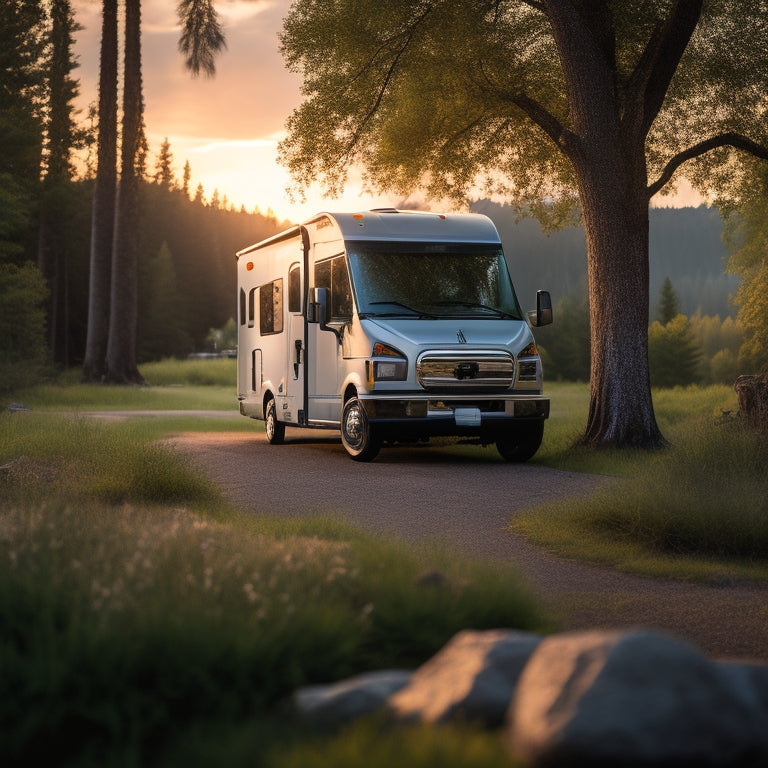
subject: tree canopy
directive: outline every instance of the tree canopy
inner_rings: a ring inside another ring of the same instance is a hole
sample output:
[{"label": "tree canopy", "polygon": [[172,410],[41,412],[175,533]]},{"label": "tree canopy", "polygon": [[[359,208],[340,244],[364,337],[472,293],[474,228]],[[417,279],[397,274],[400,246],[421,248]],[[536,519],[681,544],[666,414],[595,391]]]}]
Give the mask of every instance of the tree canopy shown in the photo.
[{"label": "tree canopy", "polygon": [[747,372],[768,371],[768,218],[765,213],[768,208],[768,167],[758,166],[753,169],[753,174],[744,191],[745,198],[737,214],[731,217],[727,233],[733,252],[728,264],[729,271],[740,274],[741,280],[735,299],[739,307],[739,319],[744,327],[745,339],[740,352],[740,362]]},{"label": "tree canopy", "polygon": [[561,200],[568,204],[559,210],[571,212],[578,186],[569,157],[576,150],[576,111],[565,79],[586,76],[587,70],[565,72],[559,46],[579,44],[580,35],[589,35],[593,43],[583,57],[600,56],[610,83],[586,83],[586,92],[608,88],[621,130],[646,135],[647,197],[663,189],[683,163],[718,148],[724,149],[687,172],[709,192],[734,192],[732,164],[706,179],[704,173],[722,164],[730,146],[747,149],[768,157],[764,109],[768,76],[768,3],[751,0],[620,2],[522,2],[518,0],[420,0],[384,0],[361,9],[356,0],[297,0],[286,18],[281,43],[288,67],[302,75],[305,101],[288,119],[289,137],[281,144],[282,158],[292,172],[298,188],[318,177],[332,194],[341,190],[352,160],[363,163],[370,186],[406,195],[423,186],[433,199],[451,198],[462,201],[482,190],[543,211],[542,201]]},{"label": "tree canopy", "polygon": [[332,195],[341,191],[352,163],[362,163],[369,187],[407,195],[421,187],[434,199],[465,200],[482,193],[500,196],[556,226],[570,219],[577,199],[586,230],[591,336],[590,409],[584,444],[654,446],[665,444],[653,415],[648,364],[648,205],[652,196],[668,187],[679,167],[703,190],[723,199],[738,196],[743,152],[768,160],[765,84],[768,80],[768,1],[756,0],[387,0],[362,7],[354,0],[295,0],[285,21],[281,42],[287,65],[302,75],[305,102],[290,116],[280,155],[300,189],[318,179]]}]

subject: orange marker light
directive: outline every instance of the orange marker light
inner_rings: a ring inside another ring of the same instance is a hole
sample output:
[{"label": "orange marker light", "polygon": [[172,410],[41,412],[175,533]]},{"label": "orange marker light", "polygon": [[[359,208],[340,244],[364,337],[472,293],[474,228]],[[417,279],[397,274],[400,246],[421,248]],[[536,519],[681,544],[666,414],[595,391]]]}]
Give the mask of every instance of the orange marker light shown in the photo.
[{"label": "orange marker light", "polygon": [[247,262],[246,267],[247,271],[249,271],[253,270],[254,266],[254,263],[252,262]]}]

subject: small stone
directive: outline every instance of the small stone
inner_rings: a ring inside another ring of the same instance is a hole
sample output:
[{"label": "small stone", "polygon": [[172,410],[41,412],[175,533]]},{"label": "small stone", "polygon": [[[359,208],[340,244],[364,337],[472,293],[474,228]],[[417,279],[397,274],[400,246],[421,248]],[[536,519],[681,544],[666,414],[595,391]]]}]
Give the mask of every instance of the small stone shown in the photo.
[{"label": "small stone", "polygon": [[412,673],[405,670],[383,670],[356,676],[334,684],[310,686],[298,690],[293,696],[293,704],[298,712],[309,717],[324,720],[347,721],[370,714],[382,708],[389,697],[407,684]]}]

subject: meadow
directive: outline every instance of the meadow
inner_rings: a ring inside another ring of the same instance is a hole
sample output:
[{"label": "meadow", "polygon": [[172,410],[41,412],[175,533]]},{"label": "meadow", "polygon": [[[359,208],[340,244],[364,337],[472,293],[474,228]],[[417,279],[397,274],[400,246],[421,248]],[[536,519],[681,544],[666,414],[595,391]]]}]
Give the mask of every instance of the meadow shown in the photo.
[{"label": "meadow", "polygon": [[[32,410],[0,413],[0,761],[5,765],[54,764],[72,766],[280,766],[318,764],[361,765],[360,754],[376,753],[365,764],[384,766],[395,751],[405,765],[505,765],[504,749],[492,735],[415,729],[389,734],[363,724],[340,737],[332,728],[316,729],[295,719],[285,707],[286,698],[299,686],[336,680],[358,672],[385,667],[416,668],[463,628],[513,627],[546,632],[552,625],[540,615],[514,568],[483,565],[437,549],[414,550],[366,536],[332,519],[274,521],[268,514],[244,516],[228,506],[216,487],[155,438],[179,429],[178,418],[142,418],[107,423],[81,414],[115,405],[118,388],[93,388],[71,383],[14,393],[12,401]],[[141,394],[127,391],[122,407]]]},{"label": "meadow", "polygon": [[[558,627],[537,609],[514,568],[473,562],[441,549],[413,550],[368,536],[333,519],[275,521],[268,513],[247,516],[228,506],[217,488],[156,439],[178,430],[203,428],[208,422],[192,418],[137,418],[115,423],[84,417],[86,411],[134,408],[233,410],[234,361],[164,362],[141,368],[148,388],[87,387],[71,380],[14,393],[12,400],[32,410],[0,413],[0,757],[4,765],[131,766],[373,766],[512,766],[496,736],[464,728],[388,728],[371,721],[340,729],[296,721],[284,703],[297,686],[337,679],[369,669],[418,666],[460,629],[505,626],[547,633]],[[657,415],[671,447],[655,453],[580,451],[571,446],[585,420],[588,394],[584,385],[554,384],[548,388],[554,407],[536,463],[613,476],[610,486],[593,498],[529,511],[515,525],[526,536],[565,554],[606,561],[618,567],[684,578],[765,580],[768,570],[766,445],[738,425],[735,395],[727,386],[661,391],[655,397]],[[236,416],[231,428],[260,429],[260,424]],[[487,451],[489,462],[498,460],[493,450],[461,446],[457,451]],[[444,579],[422,578],[438,571]]]}]

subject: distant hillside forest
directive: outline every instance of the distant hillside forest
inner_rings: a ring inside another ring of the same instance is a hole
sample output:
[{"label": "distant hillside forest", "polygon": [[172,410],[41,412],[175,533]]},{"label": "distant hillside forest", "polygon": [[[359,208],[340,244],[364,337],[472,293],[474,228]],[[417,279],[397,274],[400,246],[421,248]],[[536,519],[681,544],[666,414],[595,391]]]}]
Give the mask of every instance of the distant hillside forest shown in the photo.
[{"label": "distant hillside forest", "polygon": [[[210,329],[222,328],[235,313],[236,278],[235,252],[290,226],[290,222],[277,220],[274,216],[229,209],[215,201],[190,200],[180,189],[169,189],[157,183],[143,184],[139,292],[138,358],[141,362],[211,349]],[[723,221],[715,209],[701,208],[651,210],[651,315],[653,319],[663,281],[668,276],[677,294],[680,313],[727,316],[735,313],[728,297],[736,288],[735,278],[724,273],[726,252],[721,239]],[[547,235],[534,219],[518,221],[512,208],[481,200],[472,209],[490,216],[500,231],[522,307],[531,308],[537,288],[550,289],[555,304],[566,298],[579,303],[587,298],[584,230],[573,227]],[[71,219],[68,299],[69,365],[80,365],[84,348],[87,315],[88,247],[90,212],[90,184],[82,186],[80,204]]]},{"label": "distant hillside forest", "polygon": [[[216,194],[206,202],[199,190],[195,198],[176,186],[145,180],[141,186],[141,206],[138,302],[137,357],[140,363],[233,345],[236,308],[236,251],[291,226],[289,221],[278,221],[274,215],[235,209]],[[584,231],[574,227],[546,235],[534,219],[517,220],[513,208],[480,200],[471,209],[489,215],[500,232],[523,310],[533,307],[536,289],[547,288],[552,294],[556,312],[555,325],[536,334],[547,355],[548,372],[557,378],[584,379],[588,376],[589,350]],[[662,284],[669,277],[678,311],[683,315],[719,316],[715,341],[710,326],[696,325],[697,343],[706,362],[726,345],[737,355],[740,332],[726,342],[722,333],[734,334],[732,326],[721,323],[736,313],[728,298],[737,289],[737,278],[724,274],[726,251],[721,238],[724,223],[716,209],[698,208],[651,210],[651,321],[656,317]],[[87,329],[89,252],[93,180],[73,181],[59,211],[59,236],[64,274],[59,277],[62,287],[54,304],[55,322],[48,321],[48,345],[57,366],[74,367],[82,365]],[[36,239],[32,231],[12,260],[21,265],[25,259],[34,261]],[[701,381],[719,378],[698,365],[696,377]],[[728,352],[728,374],[733,362]]]},{"label": "distant hillside forest", "polygon": [[[678,298],[680,312],[687,315],[718,315],[723,319],[737,314],[730,298],[738,287],[739,277],[724,273],[728,254],[722,239],[724,224],[718,209],[703,207],[650,209],[650,306],[651,320],[657,315],[661,289],[666,278],[670,279]],[[493,220],[501,236],[520,303],[526,308],[532,306],[537,288],[550,290],[554,304],[566,297],[577,300],[587,297],[585,236],[582,228],[570,227],[548,235],[543,233],[537,221],[528,218],[516,223],[516,214],[511,208],[486,201],[481,201],[472,205],[473,212],[485,214]]]},{"label": "distant hillside forest", "polygon": [[[741,371],[740,351],[745,335],[731,300],[739,285],[739,277],[724,273],[728,252],[723,241],[724,222],[718,210],[703,207],[650,209],[650,232],[649,357],[652,385],[661,387],[733,382]],[[522,309],[534,308],[537,288],[551,291],[555,312],[553,325],[535,331],[547,378],[588,381],[590,370],[590,343],[585,238],[582,228],[572,227],[546,235],[534,219],[518,221],[513,209],[484,201],[473,205],[473,211],[489,215],[499,230]]]}]

